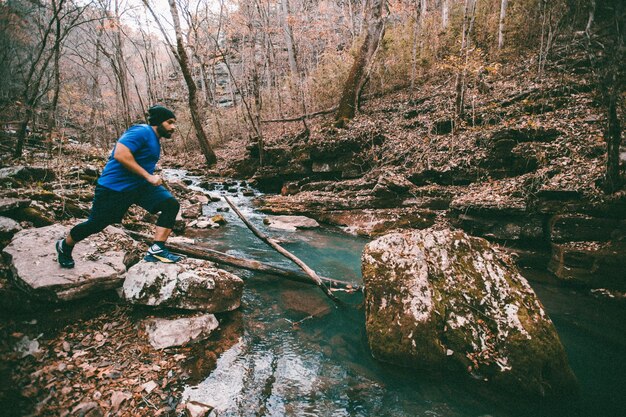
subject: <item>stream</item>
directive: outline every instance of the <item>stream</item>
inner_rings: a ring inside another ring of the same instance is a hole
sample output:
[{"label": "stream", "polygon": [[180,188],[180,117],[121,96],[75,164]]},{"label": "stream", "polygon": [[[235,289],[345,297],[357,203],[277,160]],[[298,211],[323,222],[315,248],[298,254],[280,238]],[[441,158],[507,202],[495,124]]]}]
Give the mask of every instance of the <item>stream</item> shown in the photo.
[{"label": "stream", "polygon": [[[584,292],[540,283],[547,273],[524,271],[555,324],[581,388],[580,396],[574,400],[528,402],[515,398],[493,399],[477,393],[474,382],[461,377],[433,380],[414,371],[379,362],[372,358],[367,344],[362,293],[334,293],[352,306],[336,309],[318,288],[242,270],[231,270],[247,281],[240,310],[241,322],[237,337],[217,358],[214,368],[185,388],[183,398],[215,406],[212,416],[551,416],[622,416],[626,405],[626,360],[626,310],[623,302],[595,298]],[[318,229],[290,232],[272,230],[263,225],[264,214],[255,211],[249,198],[218,188],[209,194],[227,194],[248,219],[263,232],[280,241],[283,246],[311,266],[318,274],[360,284],[360,254],[368,240],[346,234],[337,228],[322,227]],[[215,213],[218,207],[228,207],[223,200],[205,207],[207,215],[222,214],[228,223],[220,228],[197,231],[194,236],[202,245],[237,256],[255,259],[278,266],[295,269],[293,265],[254,236],[232,211]],[[188,176],[181,170],[164,170],[165,178],[184,178],[193,180],[192,189],[202,190],[196,185],[200,178]]]}]

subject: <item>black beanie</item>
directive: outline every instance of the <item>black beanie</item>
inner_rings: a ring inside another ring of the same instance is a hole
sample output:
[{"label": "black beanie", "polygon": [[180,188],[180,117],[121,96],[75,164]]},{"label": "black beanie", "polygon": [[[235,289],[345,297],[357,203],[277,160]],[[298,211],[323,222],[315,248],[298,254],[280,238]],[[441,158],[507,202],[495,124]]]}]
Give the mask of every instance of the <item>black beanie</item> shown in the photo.
[{"label": "black beanie", "polygon": [[157,126],[169,119],[176,118],[174,113],[170,110],[163,106],[158,105],[154,105],[148,109],[148,121],[151,126]]}]

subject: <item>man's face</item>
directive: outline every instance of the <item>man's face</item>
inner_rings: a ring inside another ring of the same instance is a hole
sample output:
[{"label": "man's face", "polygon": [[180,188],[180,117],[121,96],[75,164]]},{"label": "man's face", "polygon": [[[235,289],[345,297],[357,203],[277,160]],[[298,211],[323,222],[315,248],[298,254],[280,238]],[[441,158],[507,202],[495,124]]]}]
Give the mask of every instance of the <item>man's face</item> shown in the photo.
[{"label": "man's face", "polygon": [[160,137],[168,138],[172,138],[171,137],[175,130],[175,127],[176,119],[172,118],[172,119],[167,120],[157,126],[157,132]]}]

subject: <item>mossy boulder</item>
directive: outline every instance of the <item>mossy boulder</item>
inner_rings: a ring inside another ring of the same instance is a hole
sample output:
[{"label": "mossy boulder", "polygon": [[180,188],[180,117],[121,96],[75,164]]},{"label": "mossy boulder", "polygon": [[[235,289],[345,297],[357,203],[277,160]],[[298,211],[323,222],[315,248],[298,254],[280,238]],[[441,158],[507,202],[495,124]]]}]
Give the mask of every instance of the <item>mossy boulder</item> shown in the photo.
[{"label": "mossy boulder", "polygon": [[429,374],[464,373],[506,391],[542,397],[559,396],[574,393],[577,388],[576,380],[568,364],[566,354],[552,323],[534,292],[512,262],[483,239],[469,236],[461,231],[427,229],[386,235],[368,244],[362,256],[362,266],[366,297],[366,330],[372,354],[379,360],[414,368]]}]

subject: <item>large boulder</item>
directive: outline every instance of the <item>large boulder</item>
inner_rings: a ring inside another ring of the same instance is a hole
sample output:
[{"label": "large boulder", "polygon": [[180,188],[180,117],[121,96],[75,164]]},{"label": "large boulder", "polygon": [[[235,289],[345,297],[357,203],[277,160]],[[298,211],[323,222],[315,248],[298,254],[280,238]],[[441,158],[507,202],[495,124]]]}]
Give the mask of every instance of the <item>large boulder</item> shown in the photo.
[{"label": "large boulder", "polygon": [[21,230],[15,234],[10,244],[4,249],[4,253],[9,256],[14,279],[17,285],[34,296],[56,301],[77,299],[98,291],[114,288],[120,286],[127,266],[137,259],[138,245],[120,229],[110,226],[100,233],[93,235],[76,246],[72,254],[77,265],[72,269],[62,269],[56,259],[55,242],[69,233],[69,227],[57,224],[51,226]]},{"label": "large boulder", "polygon": [[244,285],[243,280],[235,275],[217,268],[210,262],[191,259],[187,259],[181,262],[174,264],[153,263],[142,261],[128,270],[123,287],[123,297],[132,303],[138,304],[196,310],[214,313],[234,310],[239,307]]},{"label": "large boulder", "polygon": [[377,359],[433,373],[461,371],[507,391],[542,396],[560,395],[573,392],[576,388],[576,380],[568,364],[565,352],[554,327],[532,289],[509,259],[492,248],[486,240],[469,236],[461,231],[427,229],[386,235],[368,244],[363,252],[362,265],[366,296],[366,329],[372,353]]}]

